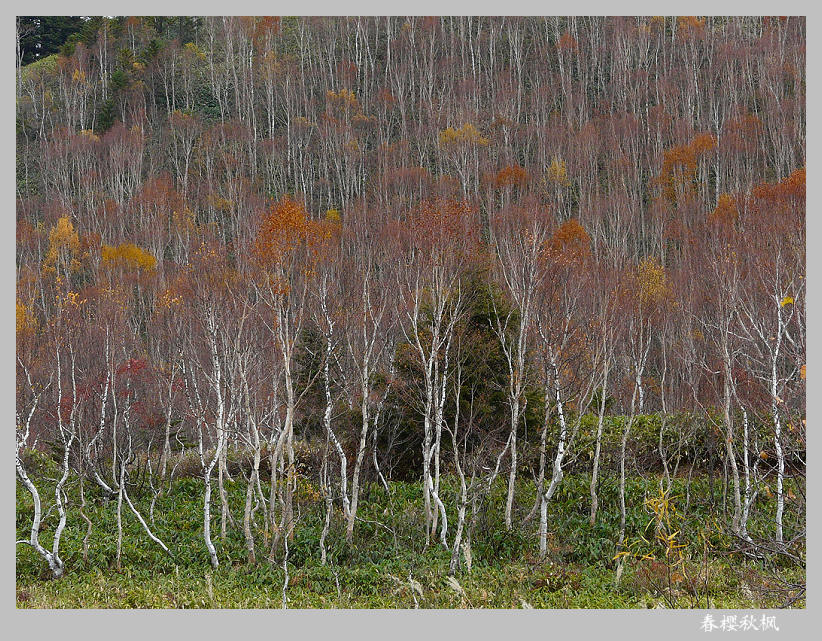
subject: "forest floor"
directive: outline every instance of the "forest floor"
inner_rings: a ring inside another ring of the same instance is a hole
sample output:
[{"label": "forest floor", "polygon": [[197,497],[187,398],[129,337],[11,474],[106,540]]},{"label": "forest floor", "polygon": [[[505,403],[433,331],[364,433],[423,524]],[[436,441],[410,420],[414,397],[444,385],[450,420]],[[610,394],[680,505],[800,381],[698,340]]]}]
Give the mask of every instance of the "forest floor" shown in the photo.
[{"label": "forest floor", "polygon": [[[783,606],[800,594],[796,586],[805,583],[805,569],[778,559],[752,559],[734,549],[733,542],[721,532],[722,512],[721,484],[700,475],[687,488],[685,479],[674,480],[672,531],[683,555],[668,553],[655,537],[655,518],[645,501],[660,491],[657,478],[630,478],[627,486],[629,554],[620,572],[615,557],[619,518],[616,478],[604,477],[599,489],[600,512],[595,526],[589,526],[588,476],[568,474],[549,507],[549,554],[544,561],[538,560],[537,515],[525,525],[506,533],[502,517],[506,489],[501,481],[495,486],[473,531],[470,572],[465,554],[454,579],[448,576],[451,553],[440,544],[425,547],[421,490],[413,483],[390,483],[390,495],[379,485],[368,486],[361,500],[353,548],[345,544],[343,519],[337,505],[327,541],[328,563],[321,566],[319,540],[324,520],[324,502],[308,479],[299,479],[297,495],[297,523],[285,565],[281,555],[270,564],[263,530],[257,532],[257,564],[249,565],[242,528],[245,483],[242,477],[226,484],[235,524],[222,539],[219,498],[214,498],[212,531],[221,566],[211,569],[202,536],[202,481],[193,477],[176,481],[156,501],[153,524],[149,519],[150,491],[134,489],[135,505],[174,554],[173,559],[148,538],[134,515],[123,505],[123,536],[121,568],[116,567],[116,501],[104,501],[86,486],[84,512],[93,523],[85,559],[82,544],[88,526],[79,514],[77,487],[71,488],[69,517],[60,547],[67,573],[53,581],[43,560],[27,545],[17,544],[17,608],[282,608],[284,597],[289,608],[691,608],[767,608]],[[17,539],[28,539],[32,509],[32,499],[18,482],[17,493]],[[535,496],[533,482],[524,482],[518,490],[515,525],[530,512]],[[446,477],[442,494],[448,507],[449,544],[456,526],[456,485]],[[765,537],[772,503],[763,499],[749,528]],[[45,518],[40,540],[48,549],[57,519],[54,509]],[[804,516],[787,511],[786,532],[804,526]],[[804,597],[792,602],[791,607],[805,607]],[[804,559],[805,548],[791,550]],[[51,495],[41,488],[44,501]]]}]

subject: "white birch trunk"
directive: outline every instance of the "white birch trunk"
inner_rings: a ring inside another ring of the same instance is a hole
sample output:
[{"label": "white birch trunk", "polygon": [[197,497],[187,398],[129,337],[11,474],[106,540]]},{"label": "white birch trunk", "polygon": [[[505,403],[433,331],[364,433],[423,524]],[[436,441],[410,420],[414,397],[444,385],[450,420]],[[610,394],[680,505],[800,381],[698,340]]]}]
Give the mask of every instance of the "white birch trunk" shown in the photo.
[{"label": "white birch trunk", "polygon": [[603,335],[603,353],[604,357],[603,366],[604,370],[603,375],[603,384],[601,393],[600,406],[598,416],[594,455],[592,467],[592,473],[590,491],[591,498],[590,525],[595,526],[598,507],[597,487],[599,468],[599,463],[601,452],[601,444],[607,392],[607,387],[609,368],[609,361],[606,350],[605,339]]}]

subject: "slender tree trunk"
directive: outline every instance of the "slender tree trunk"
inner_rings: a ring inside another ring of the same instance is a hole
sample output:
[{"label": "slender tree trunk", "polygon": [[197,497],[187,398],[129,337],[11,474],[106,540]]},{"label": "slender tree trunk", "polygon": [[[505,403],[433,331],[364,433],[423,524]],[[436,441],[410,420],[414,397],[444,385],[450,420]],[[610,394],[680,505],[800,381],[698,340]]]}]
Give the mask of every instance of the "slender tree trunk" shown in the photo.
[{"label": "slender tree trunk", "polygon": [[746,540],[750,541],[750,537],[747,531],[747,526],[752,500],[751,470],[749,462],[749,423],[746,408],[742,405],[743,431],[743,466],[745,482],[744,499],[739,529],[740,535]]},{"label": "slender tree trunk", "polygon": [[80,501],[79,512],[81,516],[87,524],[87,530],[83,540],[83,557],[84,563],[88,561],[89,540],[92,529],[92,522],[84,512],[83,510],[86,505],[83,483],[83,476],[81,473],[80,478]]},{"label": "slender tree trunk", "polygon": [[256,564],[256,560],[254,538],[251,529],[251,521],[252,501],[254,494],[254,472],[249,473],[249,478],[247,483],[243,522],[243,528],[248,556],[248,563],[252,565]]},{"label": "slender tree trunk", "polygon": [[547,449],[547,434],[550,422],[550,388],[546,384],[544,396],[544,405],[545,409],[543,423],[540,438],[540,451],[539,470],[536,485],[537,496],[533,506],[530,512],[525,518],[523,522],[528,523],[533,517],[542,503],[542,495],[544,490],[546,457]]},{"label": "slender tree trunk", "polygon": [[328,481],[328,455],[329,451],[328,444],[328,436],[327,439],[322,461],[320,473],[320,483],[325,505],[325,519],[319,542],[321,553],[321,564],[326,566],[326,561],[327,553],[325,543],[330,527],[330,523],[333,507],[333,498],[330,484]]},{"label": "slender tree trunk", "polygon": [[774,430],[774,442],[777,458],[777,490],[776,494],[777,502],[777,506],[775,519],[776,527],[776,540],[778,544],[783,544],[783,529],[784,495],[783,491],[785,468],[784,454],[781,441],[781,423],[779,415],[779,410],[777,406],[777,383],[776,362],[775,358],[772,363],[772,372],[771,389],[772,401],[771,410],[773,418]]},{"label": "slender tree trunk", "polygon": [[120,471],[118,487],[117,514],[117,530],[116,567],[118,572],[122,570],[121,557],[123,536],[122,521],[122,509],[124,485],[124,464],[121,457],[120,466]]},{"label": "slender tree trunk", "polygon": [[219,566],[219,562],[216,551],[211,539],[211,472],[214,465],[209,465],[204,474],[204,486],[205,484],[203,503],[203,520],[204,528],[203,532],[205,544],[208,551],[211,565],[215,569]]},{"label": "slender tree trunk", "polygon": [[723,393],[723,418],[726,430],[725,446],[727,462],[730,468],[733,492],[734,509],[732,523],[732,531],[739,534],[742,509],[740,490],[740,481],[738,467],[736,461],[734,446],[734,429],[731,414],[731,402],[732,388],[731,373],[728,353],[726,348],[725,357]]},{"label": "slender tree trunk", "polygon": [[[601,445],[607,390],[607,385],[609,369],[609,361],[606,353],[604,356],[604,372],[597,426],[594,455],[592,467],[592,473],[590,491],[591,498],[590,525],[595,526],[598,506],[597,485],[599,469],[599,464],[601,452]],[[604,337],[603,339],[603,349],[606,349]]]},{"label": "slender tree trunk", "polygon": [[511,401],[511,467],[509,473],[505,512],[505,520],[506,530],[510,531],[512,528],[512,510],[514,497],[517,472],[517,430],[519,419],[520,404],[518,394]]},{"label": "slender tree trunk", "polygon": [[361,407],[362,417],[362,421],[361,430],[356,459],[352,479],[352,488],[351,505],[348,517],[346,532],[346,541],[350,546],[353,542],[353,532],[357,512],[359,493],[359,480],[366,447],[369,424],[369,398],[370,391],[367,379],[369,375],[367,365],[364,371],[364,378],[362,382],[362,403]]},{"label": "slender tree trunk", "polygon": [[17,473],[22,482],[32,497],[34,505],[34,512],[30,534],[30,538],[27,542],[47,563],[55,579],[59,578],[63,575],[64,569],[63,561],[60,559],[59,554],[55,554],[49,551],[40,544],[39,539],[39,534],[42,516],[42,511],[40,495],[35,485],[29,478],[20,460],[18,451],[16,466]]},{"label": "slender tree trunk", "polygon": [[540,506],[540,556],[544,559],[547,552],[547,505],[564,476],[562,469],[567,437],[567,425],[560,393],[559,371],[553,354],[551,360],[554,382],[554,392],[557,408],[557,412],[560,425],[560,434],[552,470],[552,477],[548,489],[542,494]]}]

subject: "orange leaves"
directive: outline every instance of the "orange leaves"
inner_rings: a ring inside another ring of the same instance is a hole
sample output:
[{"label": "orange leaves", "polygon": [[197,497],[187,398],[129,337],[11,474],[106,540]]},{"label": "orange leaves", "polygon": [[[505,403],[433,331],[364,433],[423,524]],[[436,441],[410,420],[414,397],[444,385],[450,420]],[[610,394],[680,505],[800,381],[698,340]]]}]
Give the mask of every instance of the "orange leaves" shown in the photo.
[{"label": "orange leaves", "polygon": [[780,183],[784,189],[785,193],[793,197],[805,199],[806,190],[806,171],[804,167],[799,169],[794,170],[791,175]]},{"label": "orange leaves", "polygon": [[189,264],[186,269],[181,270],[168,281],[166,287],[157,292],[154,303],[154,313],[161,316],[167,313],[174,314],[178,312],[183,304],[190,300],[194,297],[196,284],[196,278],[194,272],[193,265]]},{"label": "orange leaves", "polygon": [[768,205],[774,205],[782,203],[788,203],[792,201],[804,203],[806,195],[806,172],[805,168],[800,168],[792,172],[791,175],[776,184],[765,183],[761,184],[754,188],[753,193],[756,198]]},{"label": "orange leaves", "polygon": [[176,295],[184,299],[189,297],[202,298],[207,300],[226,295],[232,300],[235,296],[227,291],[241,283],[240,274],[230,263],[226,254],[226,247],[217,241],[209,240],[201,242],[198,248],[192,253],[184,275],[174,283],[171,292],[172,300]]},{"label": "orange leaves", "polygon": [[498,189],[511,186],[523,187],[529,179],[528,172],[522,167],[518,165],[512,165],[503,168],[494,176],[493,181],[494,187]]},{"label": "orange leaves", "polygon": [[662,177],[671,174],[674,170],[679,169],[688,172],[692,172],[696,169],[699,158],[707,152],[715,148],[717,143],[715,136],[711,134],[702,134],[695,137],[690,144],[674,147],[664,152],[664,158],[662,170]]},{"label": "orange leaves", "polygon": [[310,223],[305,208],[297,202],[285,197],[271,208],[265,217],[256,238],[253,251],[256,258],[260,263],[266,266],[271,266],[276,264],[307,241],[310,234]]},{"label": "orange leaves", "polygon": [[469,244],[475,234],[471,219],[472,208],[467,202],[448,199],[435,199],[422,202],[417,213],[410,221],[411,230],[416,240],[415,245],[435,252],[444,251],[454,251]]},{"label": "orange leaves", "polygon": [[739,218],[739,212],[736,199],[729,194],[724,193],[719,196],[717,205],[714,211],[709,214],[708,219],[709,222],[722,225],[728,225],[733,223]]},{"label": "orange leaves", "polygon": [[761,120],[755,114],[744,114],[732,119],[727,120],[723,128],[723,140],[727,137],[735,138],[740,143],[743,139],[753,144],[761,135],[763,127]]},{"label": "orange leaves", "polygon": [[106,245],[102,245],[101,252],[101,256],[103,265],[110,268],[119,267],[129,271],[133,271],[140,270],[144,272],[154,272],[156,265],[156,258],[149,253],[141,249],[132,243],[123,243],[116,247]]},{"label": "orange leaves", "polygon": [[664,152],[663,165],[660,174],[654,181],[662,187],[664,196],[673,204],[677,203],[679,194],[683,191],[690,191],[693,187],[693,183],[699,161],[709,152],[715,149],[717,145],[717,139],[713,134],[699,134],[688,144],[674,147]]},{"label": "orange leaves", "polygon": [[570,33],[566,30],[562,35],[557,43],[557,47],[561,50],[574,53],[578,52],[578,44],[576,40],[572,37]]},{"label": "orange leaves", "polygon": [[[331,218],[321,222],[311,221],[303,205],[286,196],[270,208],[263,221],[252,249],[254,257],[259,265],[265,270],[286,271],[288,264],[308,275],[312,274],[317,261],[330,241],[340,229],[339,223]],[[299,265],[293,263],[299,257]]]},{"label": "orange leaves", "polygon": [[261,17],[253,18],[253,32],[252,37],[255,44],[255,48],[260,49],[265,49],[266,41],[270,41],[271,38],[280,34],[281,22],[281,18],[277,16],[263,16]]},{"label": "orange leaves", "polygon": [[546,246],[546,257],[556,262],[566,264],[582,264],[591,256],[590,237],[582,225],[573,217],[565,222],[554,234]]},{"label": "orange leaves", "polygon": [[771,239],[767,242],[776,243],[785,248],[800,263],[804,264],[805,244],[806,190],[806,177],[805,168],[796,170],[777,184],[765,183],[756,186],[752,191],[752,198],[748,200],[747,213],[751,221],[751,225],[761,237]]},{"label": "orange leaves", "polygon": [[689,147],[696,157],[699,157],[716,148],[717,144],[717,138],[712,134],[704,133],[696,136],[691,143]]}]

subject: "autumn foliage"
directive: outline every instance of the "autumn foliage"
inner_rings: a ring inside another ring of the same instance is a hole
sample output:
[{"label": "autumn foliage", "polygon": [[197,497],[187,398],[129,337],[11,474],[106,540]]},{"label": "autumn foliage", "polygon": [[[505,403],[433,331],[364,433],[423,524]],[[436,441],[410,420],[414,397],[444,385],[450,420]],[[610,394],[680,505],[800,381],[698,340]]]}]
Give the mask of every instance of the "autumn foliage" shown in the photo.
[{"label": "autumn foliage", "polygon": [[[288,544],[311,545],[355,545],[360,532],[410,522],[424,535],[423,555],[437,544],[458,551],[450,569],[456,573],[470,536],[490,556],[509,544],[484,540],[483,524],[502,524],[535,545],[538,518],[545,544],[550,501],[567,471],[591,477],[594,507],[598,465],[610,484],[633,468],[669,487],[692,471],[722,485],[714,510],[728,554],[790,562],[803,557],[806,369],[806,20],[751,17],[224,17],[95,17],[55,55],[16,69],[16,387],[18,451],[36,446],[64,472],[66,486],[120,513],[159,508],[178,468],[202,482],[204,557],[216,568],[241,539],[250,562],[289,567]],[[425,514],[357,516],[356,506],[399,479],[418,485]],[[44,532],[60,518],[63,500],[50,470],[35,481],[50,487]],[[622,535],[641,535],[622,500],[599,507],[622,517]],[[228,500],[225,485],[248,483],[245,506]],[[493,492],[508,477],[504,509]],[[17,477],[30,493],[22,459]],[[628,545],[615,536],[600,548]],[[334,530],[342,513],[346,536]],[[151,516],[133,530],[151,530]]]}]

